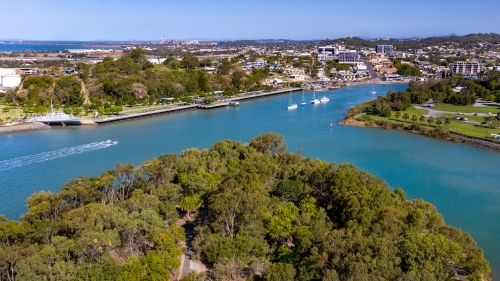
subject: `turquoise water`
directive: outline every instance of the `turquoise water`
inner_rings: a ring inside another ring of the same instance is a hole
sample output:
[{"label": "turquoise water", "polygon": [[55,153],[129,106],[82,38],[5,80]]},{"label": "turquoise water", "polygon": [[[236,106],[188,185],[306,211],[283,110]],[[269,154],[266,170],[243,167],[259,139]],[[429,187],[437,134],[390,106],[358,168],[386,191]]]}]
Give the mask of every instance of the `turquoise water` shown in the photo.
[{"label": "turquoise water", "polygon": [[[317,92],[316,97],[328,96],[331,100],[326,104],[310,105],[293,110],[285,109],[289,98],[287,94],[241,102],[240,107],[229,107],[211,110],[194,110],[99,126],[55,127],[49,130],[20,134],[0,136],[0,212],[11,218],[18,218],[25,210],[25,200],[33,191],[46,190],[58,191],[64,182],[81,174],[89,176],[97,175],[121,162],[130,162],[137,165],[148,159],[166,153],[178,153],[184,149],[192,147],[208,148],[215,142],[226,138],[246,142],[256,135],[271,131],[284,135],[290,151],[302,151],[305,156],[336,162],[349,162],[385,180],[393,187],[402,187],[410,198],[422,198],[436,205],[448,224],[457,226],[470,233],[483,249],[494,270],[494,276],[499,276],[500,264],[500,188],[498,166],[500,162],[500,153],[451,142],[429,138],[401,131],[341,126],[337,124],[344,116],[349,107],[374,97],[368,94],[372,86],[355,86],[327,92]],[[403,90],[407,85],[377,85],[375,89],[380,95],[390,89]],[[300,103],[302,93],[293,93],[293,102]],[[120,142],[116,145],[105,145],[107,139]],[[306,92],[306,100],[311,99],[312,92]]]}]

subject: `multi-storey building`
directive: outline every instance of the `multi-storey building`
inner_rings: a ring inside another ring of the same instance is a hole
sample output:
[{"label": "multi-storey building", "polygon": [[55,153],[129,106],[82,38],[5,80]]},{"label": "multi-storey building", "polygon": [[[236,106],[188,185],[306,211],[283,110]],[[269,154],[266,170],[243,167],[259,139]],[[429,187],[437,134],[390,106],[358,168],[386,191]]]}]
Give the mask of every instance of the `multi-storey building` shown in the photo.
[{"label": "multi-storey building", "polygon": [[458,61],[449,65],[451,74],[461,74],[464,76],[474,76],[478,75],[482,70],[483,72],[483,66],[481,63],[477,62],[468,62]]},{"label": "multi-storey building", "polygon": [[388,56],[392,56],[393,54],[393,45],[377,45],[376,48],[376,53],[383,53]]},{"label": "multi-storey building", "polygon": [[322,53],[329,52],[333,55],[338,55],[339,51],[340,48],[337,46],[322,46],[318,47],[318,53]]},{"label": "multi-storey building", "polygon": [[343,51],[339,52],[339,63],[355,63],[359,62],[359,57],[358,53],[354,50],[349,50],[351,51]]}]

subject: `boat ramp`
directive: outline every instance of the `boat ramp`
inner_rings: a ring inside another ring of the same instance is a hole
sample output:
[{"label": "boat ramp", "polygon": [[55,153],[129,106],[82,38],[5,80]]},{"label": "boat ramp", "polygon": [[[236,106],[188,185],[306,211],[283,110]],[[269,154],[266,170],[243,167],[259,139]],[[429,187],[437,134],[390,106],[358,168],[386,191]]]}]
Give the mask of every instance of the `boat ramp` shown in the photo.
[{"label": "boat ramp", "polygon": [[303,90],[300,88],[292,88],[270,92],[265,92],[261,91],[241,93],[236,97],[226,99],[209,104],[198,104],[166,105],[144,108],[122,112],[117,116],[102,118],[98,118],[91,120],[97,124],[101,124],[134,119],[154,115],[168,113],[197,108],[202,109],[210,109],[228,106],[238,106],[240,100],[243,100],[257,98]]}]

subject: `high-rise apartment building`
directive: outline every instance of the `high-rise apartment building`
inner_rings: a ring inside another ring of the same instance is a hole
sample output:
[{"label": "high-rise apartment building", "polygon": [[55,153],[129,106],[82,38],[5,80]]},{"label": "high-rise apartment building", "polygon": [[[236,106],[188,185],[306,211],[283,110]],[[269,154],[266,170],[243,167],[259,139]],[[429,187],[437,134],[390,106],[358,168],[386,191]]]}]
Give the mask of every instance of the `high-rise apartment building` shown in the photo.
[{"label": "high-rise apartment building", "polygon": [[474,76],[478,75],[482,70],[483,72],[483,66],[481,63],[477,62],[468,62],[458,61],[449,65],[451,74],[461,74],[464,76]]},{"label": "high-rise apartment building", "polygon": [[354,50],[349,50],[351,51],[343,51],[339,52],[339,62],[342,63],[355,63],[359,62],[359,57],[358,53]]},{"label": "high-rise apartment building", "polygon": [[377,45],[376,48],[376,53],[383,53],[388,56],[392,56],[393,54],[393,45]]}]

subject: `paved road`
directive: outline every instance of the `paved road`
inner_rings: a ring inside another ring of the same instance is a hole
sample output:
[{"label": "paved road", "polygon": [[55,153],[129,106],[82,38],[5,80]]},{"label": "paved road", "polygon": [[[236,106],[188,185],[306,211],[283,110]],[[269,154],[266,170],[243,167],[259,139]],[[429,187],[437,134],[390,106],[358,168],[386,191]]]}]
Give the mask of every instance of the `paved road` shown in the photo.
[{"label": "paved road", "polygon": [[362,60],[367,67],[367,69],[369,72],[370,76],[372,80],[379,80],[379,76],[378,74],[373,68],[371,64],[368,60],[367,58],[363,57]]}]

